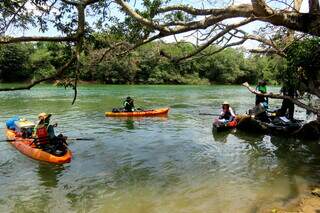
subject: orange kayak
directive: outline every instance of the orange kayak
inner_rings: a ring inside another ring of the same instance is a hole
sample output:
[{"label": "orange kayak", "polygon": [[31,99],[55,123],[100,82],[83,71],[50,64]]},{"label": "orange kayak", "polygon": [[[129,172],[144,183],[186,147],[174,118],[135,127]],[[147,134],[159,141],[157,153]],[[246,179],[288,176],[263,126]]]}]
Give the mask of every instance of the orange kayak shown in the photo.
[{"label": "orange kayak", "polygon": [[33,142],[33,139],[29,139],[20,137],[16,135],[15,131],[7,129],[6,130],[6,136],[7,138],[14,147],[23,154],[29,157],[39,161],[43,161],[56,164],[61,164],[68,163],[71,161],[72,155],[71,151],[68,149],[66,153],[62,156],[56,156],[47,152],[43,151],[43,150],[36,147]]},{"label": "orange kayak", "polygon": [[157,116],[164,115],[168,114],[169,110],[169,108],[159,108],[161,109],[149,110],[142,111],[126,112],[107,112],[106,111],[105,116],[110,117],[127,117],[144,116]]}]

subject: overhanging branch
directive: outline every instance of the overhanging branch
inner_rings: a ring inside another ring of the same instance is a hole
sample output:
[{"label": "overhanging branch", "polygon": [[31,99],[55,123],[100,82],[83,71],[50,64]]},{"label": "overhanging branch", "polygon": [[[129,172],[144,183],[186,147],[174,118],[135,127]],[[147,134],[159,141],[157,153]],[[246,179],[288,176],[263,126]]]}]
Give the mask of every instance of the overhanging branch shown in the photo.
[{"label": "overhanging branch", "polygon": [[56,73],[48,77],[43,78],[38,80],[36,80],[30,83],[29,85],[16,87],[2,88],[0,88],[0,91],[9,91],[24,90],[28,90],[40,83],[42,82],[54,80],[59,77],[63,75],[64,71],[70,67],[74,62],[76,59],[76,55],[72,56],[70,60],[65,64],[57,70],[56,69]]},{"label": "overhanging branch", "polygon": [[30,42],[43,41],[60,42],[70,42],[78,40],[76,35],[73,36],[61,37],[24,37],[0,37],[0,44],[6,44],[24,42]]},{"label": "overhanging branch", "polygon": [[315,108],[305,104],[300,101],[296,99],[291,97],[278,94],[268,93],[261,93],[258,91],[257,91],[251,87],[250,86],[247,82],[246,82],[241,85],[245,87],[252,93],[261,96],[276,99],[285,99],[289,100],[296,105],[309,111],[317,115],[320,113],[318,109]]},{"label": "overhanging branch", "polygon": [[229,32],[231,30],[249,23],[255,20],[253,19],[255,18],[248,18],[236,24],[228,25],[226,26],[224,30],[221,31],[210,39],[209,38],[208,42],[198,48],[190,53],[184,56],[179,58],[175,58],[170,56],[166,53],[162,51],[162,56],[166,57],[173,61],[178,63],[183,60],[190,58],[198,54],[211,45],[211,44],[219,39]]}]

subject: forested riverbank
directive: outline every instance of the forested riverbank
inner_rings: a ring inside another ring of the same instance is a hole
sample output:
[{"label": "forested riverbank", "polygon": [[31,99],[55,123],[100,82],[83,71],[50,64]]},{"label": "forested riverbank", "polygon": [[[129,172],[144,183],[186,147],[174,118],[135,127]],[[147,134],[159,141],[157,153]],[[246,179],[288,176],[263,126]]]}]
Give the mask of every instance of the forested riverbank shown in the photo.
[{"label": "forested riverbank", "polygon": [[[275,56],[246,55],[243,49],[227,48],[217,54],[209,55],[217,50],[213,45],[197,57],[178,63],[161,56],[160,50],[175,56],[182,55],[187,52],[192,52],[196,47],[191,43],[173,43],[153,42],[139,48],[120,59],[109,52],[110,42],[106,42],[106,34],[99,33],[86,40],[85,45],[85,50],[81,57],[81,70],[79,78],[84,81],[96,81],[100,83],[117,84],[208,84],[212,83],[225,84],[238,84],[246,81],[254,83],[259,79],[265,79],[272,84],[277,84],[280,80],[280,75],[286,67],[285,59]],[[0,46],[0,80],[3,82],[21,82],[28,81],[51,75],[56,69],[60,67],[71,57],[72,51],[69,45],[59,43],[39,42],[33,43],[23,43],[6,45]]]}]

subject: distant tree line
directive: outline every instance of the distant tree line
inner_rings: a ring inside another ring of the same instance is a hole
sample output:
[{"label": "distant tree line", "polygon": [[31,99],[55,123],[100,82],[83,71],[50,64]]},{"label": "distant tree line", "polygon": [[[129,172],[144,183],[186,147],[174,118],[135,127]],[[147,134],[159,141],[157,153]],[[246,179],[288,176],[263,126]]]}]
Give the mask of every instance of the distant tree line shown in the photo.
[{"label": "distant tree line", "polygon": [[[245,81],[254,83],[259,79],[265,79],[271,84],[278,84],[281,80],[281,73],[284,73],[287,65],[285,59],[278,56],[247,55],[241,49],[227,48],[220,52],[215,54],[210,54],[219,48],[212,45],[196,57],[177,63],[173,60],[169,60],[158,53],[160,49],[172,55],[181,56],[187,52],[193,51],[196,47],[191,43],[186,42],[174,43],[152,42],[137,49],[124,57],[118,56],[114,52],[109,54],[107,50],[110,46],[110,36],[100,33],[96,33],[94,36],[85,40],[85,49],[81,56],[81,65],[80,80],[87,81],[95,81],[108,84],[207,84],[211,83],[224,84],[239,84]],[[70,46],[60,43],[37,42],[33,43],[22,43],[3,45],[0,46],[0,82],[23,82],[51,75],[56,69],[64,64],[71,56],[72,52]],[[106,35],[109,39],[105,39]]]}]

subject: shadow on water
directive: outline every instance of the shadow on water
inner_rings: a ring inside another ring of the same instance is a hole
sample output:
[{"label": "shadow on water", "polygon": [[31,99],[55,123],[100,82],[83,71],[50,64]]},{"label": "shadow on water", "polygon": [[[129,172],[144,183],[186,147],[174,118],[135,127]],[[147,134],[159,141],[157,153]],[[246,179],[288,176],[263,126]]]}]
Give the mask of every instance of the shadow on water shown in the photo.
[{"label": "shadow on water", "polygon": [[[320,168],[320,146],[318,141],[308,141],[280,136],[273,136],[253,133],[251,134],[237,130],[233,131],[230,130],[225,132],[213,133],[214,140],[218,142],[228,143],[228,136],[232,135],[239,139],[244,143],[248,144],[254,152],[250,151],[255,162],[256,161],[262,160],[262,162],[273,161],[277,162],[276,166],[270,169],[270,176],[275,181],[280,177],[286,177],[287,189],[286,195],[278,198],[274,201],[281,203],[281,205],[286,205],[296,198],[305,190],[306,186],[305,184],[301,184],[301,178],[302,178],[309,183],[320,184],[319,177],[320,173],[318,168]],[[247,156],[250,156],[249,152]]]},{"label": "shadow on water", "polygon": [[46,187],[53,188],[57,187],[59,181],[59,177],[62,173],[65,170],[64,165],[57,165],[40,162],[38,168],[37,173],[38,171],[39,182],[40,180],[41,185]]},{"label": "shadow on water", "polygon": [[218,142],[225,143],[227,142],[227,138],[230,134],[234,133],[234,130],[228,130],[220,132],[215,131],[212,127],[212,133],[214,141]]}]

